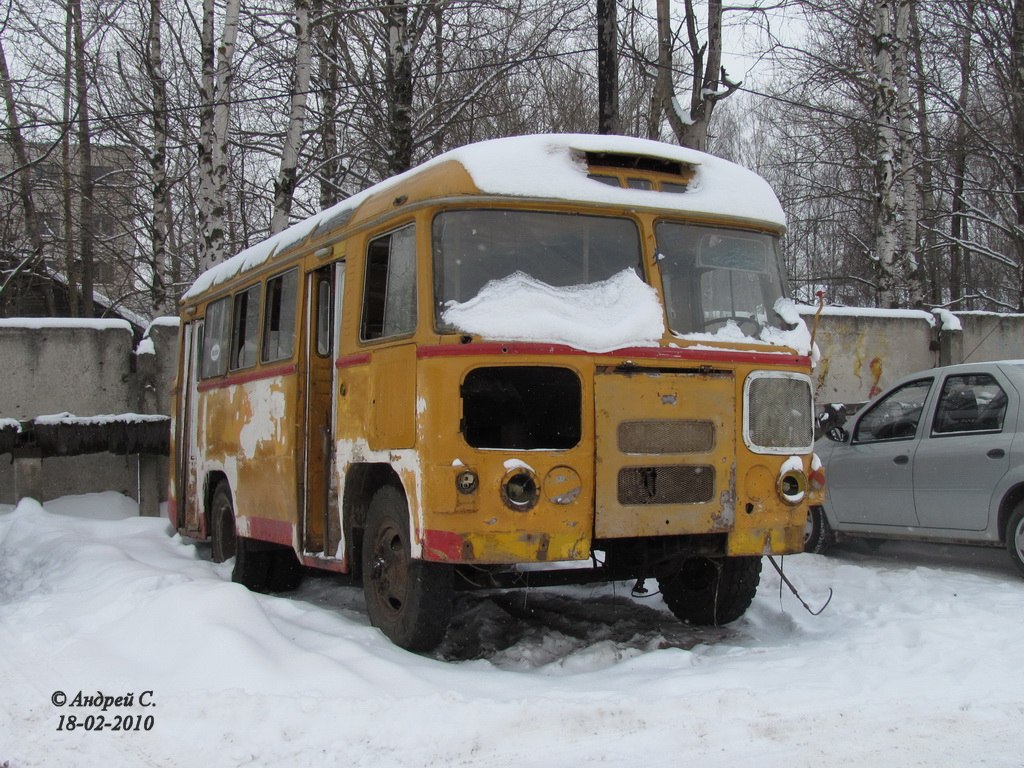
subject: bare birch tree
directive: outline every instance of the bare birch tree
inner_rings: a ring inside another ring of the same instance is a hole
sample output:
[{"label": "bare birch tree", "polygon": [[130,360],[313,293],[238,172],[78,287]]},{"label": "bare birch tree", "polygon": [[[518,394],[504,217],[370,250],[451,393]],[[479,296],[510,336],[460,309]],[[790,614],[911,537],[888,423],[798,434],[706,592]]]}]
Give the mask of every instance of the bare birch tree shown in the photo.
[{"label": "bare birch tree", "polygon": [[1012,203],[1014,211],[1013,225],[1010,232],[1010,239],[1017,263],[1018,287],[1018,302],[1017,311],[1024,311],[1024,133],[1021,129],[1024,124],[1024,0],[1015,0],[1012,13],[1012,29],[1009,42],[1010,76],[1010,120],[1012,143],[1011,162],[1013,185]]},{"label": "bare birch tree", "polygon": [[202,100],[199,151],[200,191],[199,198],[199,212],[203,239],[201,262],[205,269],[227,258],[226,228],[225,217],[230,173],[229,158],[229,135],[230,104],[234,74],[234,56],[241,0],[226,0],[221,36],[215,46],[215,25],[214,0],[204,0],[203,7],[201,39],[202,75],[200,95]]},{"label": "bare birch tree", "polygon": [[899,292],[901,280],[899,272],[902,253],[899,225],[899,214],[902,203],[899,174],[902,150],[898,128],[899,108],[895,79],[900,43],[893,29],[894,0],[875,0],[873,11],[871,74],[874,86],[871,110],[875,136],[875,193],[878,201],[875,224],[873,257],[876,265],[879,305],[887,307],[901,306]]},{"label": "bare birch tree", "polygon": [[79,242],[78,257],[81,267],[82,311],[86,317],[92,317],[94,313],[94,239],[93,198],[95,182],[92,171],[92,137],[90,121],[89,91],[86,70],[86,55],[81,0],[69,0],[68,6],[73,32],[73,51],[75,94],[76,98],[79,183]]},{"label": "bare birch tree", "polygon": [[295,13],[294,22],[296,41],[293,72],[293,83],[290,96],[289,120],[281,153],[278,175],[275,185],[275,196],[270,231],[276,233],[287,227],[295,192],[300,143],[305,122],[307,95],[311,79],[312,59],[309,0],[295,0]]},{"label": "bare birch tree", "polygon": [[665,115],[679,144],[704,151],[708,148],[709,129],[715,105],[736,91],[740,83],[731,81],[722,63],[722,23],[723,5],[721,0],[707,0],[706,40],[702,40],[693,0],[684,0],[686,40],[686,50],[690,58],[689,98],[685,104],[681,103],[675,92],[672,67],[675,37],[671,24],[669,0],[657,0],[658,54],[658,77],[655,96],[658,109]]},{"label": "bare birch tree", "polygon": [[321,209],[326,209],[340,200],[339,176],[340,164],[338,141],[338,116],[339,67],[336,55],[340,31],[340,21],[337,14],[326,15],[323,3],[318,3],[318,10],[323,19],[316,25],[318,90],[321,95],[322,104],[320,126],[320,153],[317,176],[319,180],[319,204]]},{"label": "bare birch tree", "polygon": [[149,13],[147,37],[147,55],[144,60],[152,95],[152,108],[149,113],[152,133],[152,146],[149,154],[150,176],[150,195],[152,210],[150,237],[152,250],[150,257],[152,275],[151,302],[154,309],[161,313],[169,313],[175,308],[172,300],[173,288],[180,279],[176,256],[171,257],[166,246],[171,227],[168,200],[167,152],[168,138],[167,109],[167,76],[164,70],[161,29],[161,0],[149,0]]},{"label": "bare birch tree", "polygon": [[618,37],[617,0],[596,0],[598,79],[598,134],[614,134],[619,132]]}]

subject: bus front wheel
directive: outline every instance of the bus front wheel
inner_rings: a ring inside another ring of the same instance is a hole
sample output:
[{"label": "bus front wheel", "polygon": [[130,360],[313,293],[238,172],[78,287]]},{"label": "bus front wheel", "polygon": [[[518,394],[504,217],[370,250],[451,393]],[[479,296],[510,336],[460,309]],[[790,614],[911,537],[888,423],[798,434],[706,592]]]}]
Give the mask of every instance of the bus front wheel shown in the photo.
[{"label": "bus front wheel", "polygon": [[235,556],[237,539],[235,525],[235,519],[231,492],[227,482],[223,480],[217,484],[212,497],[210,507],[210,522],[211,558],[216,563],[221,563]]},{"label": "bus front wheel", "polygon": [[759,582],[761,567],[761,557],[739,557],[713,558],[695,557],[687,560],[678,573],[666,578],[659,578],[659,587],[665,602],[674,615],[679,619],[695,625],[718,626],[731,622],[742,616],[753,600]]},{"label": "bus front wheel", "polygon": [[451,567],[411,558],[410,531],[406,501],[401,491],[393,486],[385,486],[376,492],[369,504],[362,548],[362,576],[367,609],[371,623],[397,645],[411,651],[422,652],[434,649],[443,639],[451,616],[453,587]]}]

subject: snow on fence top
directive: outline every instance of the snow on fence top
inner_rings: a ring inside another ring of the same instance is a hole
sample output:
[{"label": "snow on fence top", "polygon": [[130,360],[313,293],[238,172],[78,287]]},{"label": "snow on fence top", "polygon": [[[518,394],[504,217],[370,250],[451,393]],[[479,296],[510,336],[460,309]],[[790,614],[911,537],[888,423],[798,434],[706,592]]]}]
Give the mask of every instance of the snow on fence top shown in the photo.
[{"label": "snow on fence top", "polygon": [[[294,225],[203,273],[182,297],[185,301],[246,271],[262,265],[276,253],[283,252],[315,233],[321,224],[349,216],[370,197],[444,162],[460,162],[482,194],[579,201],[668,209],[756,221],[784,228],[786,219],[776,195],[760,176],[738,165],[695,150],[632,137],[577,134],[545,134],[497,139],[468,145],[443,154],[411,170],[384,181]],[[613,187],[588,178],[584,155],[591,152],[654,157],[683,163],[692,167],[695,173],[685,192],[663,192]]]},{"label": "snow on fence top", "polygon": [[117,414],[105,414],[89,416],[77,416],[65,411],[61,413],[36,416],[33,420],[36,425],[65,425],[72,426],[124,424],[152,423],[169,421],[170,417],[166,415],[156,414],[123,413]]},{"label": "snow on fence top", "polygon": [[128,321],[119,319],[87,319],[36,317],[26,317],[24,318],[8,318],[0,319],[0,328],[24,328],[38,330],[42,329],[61,328],[103,330],[126,330],[130,335],[133,331],[132,326]]},{"label": "snow on fence top", "polygon": [[[962,331],[962,325],[958,316],[951,311],[941,308],[935,308],[930,311],[920,310],[834,306],[825,306],[822,311],[823,316],[902,319],[922,320],[933,327],[939,322],[942,331]],[[811,305],[798,305],[797,311],[804,316],[814,316],[818,311],[818,307]]]}]

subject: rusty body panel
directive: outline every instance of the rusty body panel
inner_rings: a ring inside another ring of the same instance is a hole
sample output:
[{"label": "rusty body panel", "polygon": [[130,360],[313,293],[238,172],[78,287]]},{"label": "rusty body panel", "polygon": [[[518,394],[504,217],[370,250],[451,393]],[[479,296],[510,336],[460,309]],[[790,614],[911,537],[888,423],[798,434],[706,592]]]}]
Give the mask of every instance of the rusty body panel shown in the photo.
[{"label": "rusty body panel", "polygon": [[298,437],[296,414],[300,406],[298,376],[292,372],[238,385],[213,388],[200,393],[198,411],[199,415],[198,444],[206,473],[222,472],[229,482],[236,499],[236,513],[241,521],[248,517],[287,522],[293,521],[299,505],[295,480],[298,475]]},{"label": "rusty body panel", "polygon": [[736,385],[731,371],[702,372],[698,370],[635,368],[623,371],[605,370],[596,377],[595,408],[598,415],[596,473],[597,495],[595,534],[600,538],[693,534],[730,531],[735,517],[735,443]]}]

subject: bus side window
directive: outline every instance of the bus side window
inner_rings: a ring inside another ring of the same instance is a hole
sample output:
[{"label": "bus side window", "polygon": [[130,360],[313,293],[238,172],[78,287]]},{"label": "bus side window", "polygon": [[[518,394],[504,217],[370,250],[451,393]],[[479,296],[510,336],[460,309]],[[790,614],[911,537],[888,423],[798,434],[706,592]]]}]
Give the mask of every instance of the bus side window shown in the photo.
[{"label": "bus side window", "polygon": [[411,225],[373,240],[368,247],[364,288],[361,336],[363,340],[368,340],[410,333],[416,328],[416,250],[415,227]]},{"label": "bus side window", "polygon": [[298,278],[298,271],[294,269],[281,275],[272,278],[267,281],[267,286],[262,357],[262,362],[271,362],[290,358],[293,354]]},{"label": "bus side window", "polygon": [[226,372],[228,360],[227,348],[228,330],[228,298],[223,298],[208,305],[205,317],[200,377],[204,379],[222,375]]},{"label": "bus side window", "polygon": [[231,339],[231,368],[234,370],[253,366],[257,361],[259,314],[259,307],[260,285],[256,285],[235,295]]}]

